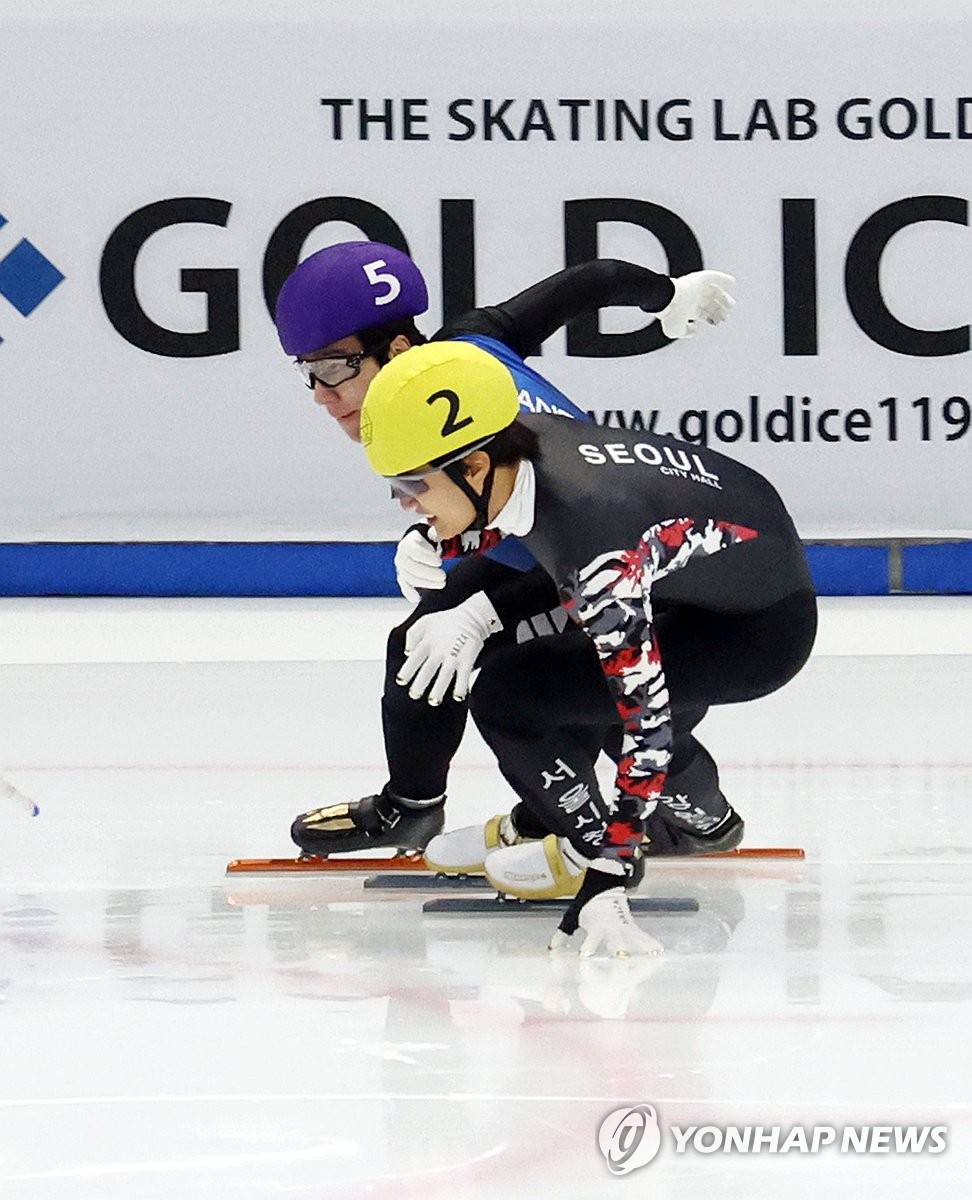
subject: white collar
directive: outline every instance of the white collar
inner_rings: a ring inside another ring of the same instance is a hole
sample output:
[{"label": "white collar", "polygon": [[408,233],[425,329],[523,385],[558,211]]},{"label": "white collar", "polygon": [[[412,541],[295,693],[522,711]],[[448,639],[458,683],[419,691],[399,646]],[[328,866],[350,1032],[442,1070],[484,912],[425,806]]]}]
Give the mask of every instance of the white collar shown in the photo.
[{"label": "white collar", "polygon": [[524,459],[519,462],[513,489],[507,502],[493,520],[486,526],[499,531],[501,535],[522,537],[528,534],[533,527],[535,516],[535,475],[533,465],[529,460]]}]

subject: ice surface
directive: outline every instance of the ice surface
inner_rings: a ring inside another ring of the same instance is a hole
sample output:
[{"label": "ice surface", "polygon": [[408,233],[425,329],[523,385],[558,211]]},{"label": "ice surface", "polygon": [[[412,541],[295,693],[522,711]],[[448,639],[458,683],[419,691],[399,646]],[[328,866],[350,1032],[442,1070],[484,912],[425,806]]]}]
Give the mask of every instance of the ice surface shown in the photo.
[{"label": "ice surface", "polygon": [[[364,892],[359,877],[224,877],[229,858],[291,854],[287,831],[293,815],[324,800],[362,794],[383,782],[377,696],[382,672],[374,654],[347,657],[347,602],[336,633],[324,606],[290,612],[299,652],[286,640],[287,606],[251,602],[252,630],[237,607],[91,604],[87,639],[42,639],[59,610],[49,603],[0,605],[0,764],[43,811],[33,820],[0,796],[0,1195],[18,1200],[262,1200],[271,1196],[513,1200],[643,1194],[662,1199],[879,1195],[885,1200],[966,1195],[972,1168],[972,800],[970,603],[953,603],[930,639],[928,618],[942,607],[828,605],[820,652],[787,690],[754,705],[712,712],[699,732],[724,766],[724,789],[746,818],[748,845],[803,845],[807,861],[651,865],[642,891],[697,897],[700,912],[640,918],[668,949],[659,963],[547,956],[551,918],[422,917],[421,894]],[[678,1154],[666,1131],[658,1159],[624,1179],[612,1178],[595,1142],[598,1123],[612,1108],[648,1102],[669,1125],[948,1125],[945,1155]],[[471,731],[450,780],[450,826],[507,808],[510,794]],[[182,662],[172,620],[207,622]],[[400,606],[361,606],[361,621],[391,623]],[[308,621],[320,623],[320,653],[311,657]],[[266,643],[267,614],[280,620],[276,643]]]}]

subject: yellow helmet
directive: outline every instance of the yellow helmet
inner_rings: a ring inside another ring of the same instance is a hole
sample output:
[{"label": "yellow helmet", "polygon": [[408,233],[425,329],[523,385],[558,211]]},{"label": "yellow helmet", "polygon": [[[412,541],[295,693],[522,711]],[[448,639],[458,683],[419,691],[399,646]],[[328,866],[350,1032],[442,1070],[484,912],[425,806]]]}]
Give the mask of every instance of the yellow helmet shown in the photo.
[{"label": "yellow helmet", "polygon": [[403,475],[469,447],[481,445],[514,421],[519,413],[518,389],[509,371],[498,359],[471,343],[453,340],[415,346],[391,359],[370,383],[361,412],[361,440],[373,471],[384,476]]}]

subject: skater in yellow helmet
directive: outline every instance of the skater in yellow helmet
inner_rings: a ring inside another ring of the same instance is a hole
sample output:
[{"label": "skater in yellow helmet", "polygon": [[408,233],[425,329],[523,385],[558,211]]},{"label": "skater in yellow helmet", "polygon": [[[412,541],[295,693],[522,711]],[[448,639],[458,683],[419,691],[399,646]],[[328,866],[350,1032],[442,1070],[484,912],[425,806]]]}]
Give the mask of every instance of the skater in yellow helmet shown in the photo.
[{"label": "skater in yellow helmet", "polygon": [[[719,789],[717,767],[691,732],[709,706],[753,699],[778,689],[804,665],[817,629],[815,596],[803,548],[792,520],[773,486],[756,471],[706,447],[549,416],[518,413],[509,371],[476,347],[447,344],[413,348],[397,359],[371,383],[362,409],[361,436],[371,467],[385,477],[402,504],[425,516],[444,540],[480,527],[499,538],[516,537],[547,572],[600,669],[600,690],[591,687],[579,660],[544,656],[542,681],[522,646],[514,686],[500,650],[485,663],[470,696],[476,722],[535,820],[557,832],[540,841],[498,847],[486,856],[485,872],[500,890],[527,898],[577,893],[552,944],[561,945],[581,925],[591,950],[603,942],[617,952],[652,952],[657,947],[633,924],[623,890],[642,878],[646,819],[660,806],[699,838],[714,838],[738,820]],[[457,636],[450,661],[431,662],[420,645],[413,645],[399,680],[432,694],[459,677],[466,641]],[[607,746],[615,731],[616,792],[603,798],[592,766],[591,747]],[[455,831],[430,842],[427,857],[445,854]],[[542,695],[557,696],[557,703],[536,703]]]}]

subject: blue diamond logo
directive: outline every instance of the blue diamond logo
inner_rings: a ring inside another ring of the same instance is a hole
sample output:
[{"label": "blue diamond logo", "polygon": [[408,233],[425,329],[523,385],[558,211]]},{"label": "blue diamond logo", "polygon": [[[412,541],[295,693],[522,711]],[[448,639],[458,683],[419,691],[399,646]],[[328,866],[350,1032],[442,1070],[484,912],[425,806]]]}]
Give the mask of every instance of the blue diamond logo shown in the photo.
[{"label": "blue diamond logo", "polygon": [[0,293],[25,317],[31,314],[66,277],[28,240],[22,239],[0,262]]}]

